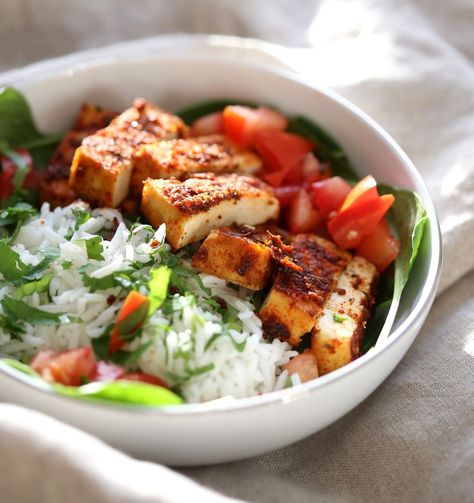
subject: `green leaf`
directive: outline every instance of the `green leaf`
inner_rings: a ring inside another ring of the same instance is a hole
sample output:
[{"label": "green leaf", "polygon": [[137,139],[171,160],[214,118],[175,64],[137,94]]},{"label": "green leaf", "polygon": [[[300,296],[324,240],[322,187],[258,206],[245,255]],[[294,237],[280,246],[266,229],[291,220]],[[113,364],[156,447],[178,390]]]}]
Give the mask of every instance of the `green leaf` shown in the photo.
[{"label": "green leaf", "polygon": [[41,279],[32,281],[24,284],[17,288],[15,295],[15,299],[22,299],[23,297],[32,295],[34,293],[43,293],[48,291],[49,285],[54,276],[52,273],[44,275]]},{"label": "green leaf", "polygon": [[80,209],[73,209],[72,212],[75,218],[75,230],[78,230],[80,226],[87,222],[91,217],[91,215],[88,211]]},{"label": "green leaf", "polygon": [[94,236],[94,237],[82,240],[85,244],[88,258],[100,261],[100,260],[104,260],[103,253],[102,237],[98,236]]},{"label": "green leaf", "polygon": [[168,289],[172,271],[166,266],[161,266],[157,269],[151,269],[150,274],[151,278],[148,284],[150,305],[148,315],[150,316],[158,309],[159,309],[167,297]]},{"label": "green leaf", "polygon": [[8,158],[15,164],[16,168],[15,172],[13,176],[12,181],[13,191],[16,192],[22,188],[25,179],[28,174],[30,167],[20,155],[16,152],[10,148],[8,143],[0,139],[0,153]]},{"label": "green leaf", "polygon": [[166,388],[141,382],[122,380],[117,381],[103,382],[95,382],[77,387],[72,387],[55,384],[52,388],[61,394],[77,398],[84,398],[124,404],[160,406],[167,405],[178,405],[183,403],[183,399],[176,394]]},{"label": "green leaf", "polygon": [[426,210],[420,197],[417,193],[404,189],[397,189],[393,187],[384,186],[379,189],[381,193],[392,193],[395,197],[395,201],[391,209],[391,216],[400,241],[400,252],[395,262],[395,276],[394,297],[399,299],[408,280],[413,265],[418,253],[427,218]]},{"label": "green leaf", "polygon": [[227,105],[239,105],[248,106],[254,108],[258,107],[259,105],[249,101],[244,100],[226,99],[218,99],[220,100],[215,100],[200,102],[184,108],[175,113],[187,124],[190,125],[197,119],[202,116],[223,110]]},{"label": "green leaf", "polygon": [[115,278],[116,278],[116,274],[114,273],[101,278],[95,278],[90,276],[85,272],[82,273],[82,278],[84,286],[90,289],[91,292],[96,292],[94,291],[101,290],[110,289],[116,287],[117,285]]},{"label": "green leaf", "polygon": [[29,204],[23,203],[18,203],[13,206],[0,210],[0,227],[19,224],[18,223],[22,223],[28,219],[31,216],[37,215],[38,211],[34,207]]},{"label": "green leaf", "polygon": [[10,149],[21,147],[27,149],[32,156],[35,166],[39,167],[47,165],[54,149],[63,135],[58,133],[45,135],[39,132],[34,122],[29,105],[21,93],[12,88],[5,87],[0,89],[0,140]]},{"label": "green leaf", "polygon": [[13,250],[5,242],[0,242],[0,272],[6,280],[11,282],[14,284],[21,282],[24,275],[30,270],[29,266],[22,262],[18,253]]},{"label": "green leaf", "polygon": [[36,308],[30,306],[21,300],[5,297],[1,302],[5,314],[14,322],[26,322],[32,325],[58,325],[67,323],[73,321],[68,316],[52,313]]},{"label": "green leaf", "polygon": [[163,387],[140,382],[123,380],[104,382],[94,382],[77,387],[66,386],[59,384],[51,384],[44,382],[37,373],[27,365],[12,359],[2,359],[1,362],[18,371],[33,378],[41,380],[44,384],[60,394],[74,398],[134,405],[148,405],[153,406],[178,405],[183,403],[183,399],[171,391]]},{"label": "green leaf", "polygon": [[306,118],[297,116],[289,120],[288,127],[288,131],[304,137],[316,143],[316,148],[315,152],[318,158],[323,161],[329,163],[333,174],[351,181],[356,181],[359,179],[352,165],[340,145],[323,129],[318,125]]},{"label": "green leaf", "polygon": [[427,212],[420,197],[417,193],[404,189],[400,189],[387,185],[379,184],[379,193],[384,194],[392,193],[395,197],[395,201],[390,211],[389,216],[392,224],[400,241],[400,252],[395,262],[394,267],[384,273],[381,278],[380,283],[382,290],[377,297],[376,307],[368,323],[362,351],[366,352],[376,343],[380,343],[387,338],[393,325],[403,291],[409,278],[413,265],[417,256],[427,219]]}]

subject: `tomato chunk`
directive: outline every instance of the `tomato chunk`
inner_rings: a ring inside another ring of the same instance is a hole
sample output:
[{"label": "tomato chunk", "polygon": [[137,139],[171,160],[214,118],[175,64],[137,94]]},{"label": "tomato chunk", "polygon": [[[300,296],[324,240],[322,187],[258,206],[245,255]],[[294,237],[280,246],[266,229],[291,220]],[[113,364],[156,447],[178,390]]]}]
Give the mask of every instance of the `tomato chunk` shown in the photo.
[{"label": "tomato chunk", "polygon": [[85,347],[58,352],[52,351],[43,351],[37,354],[30,363],[30,366],[46,380],[50,382],[58,383],[69,386],[78,386],[91,380],[96,371],[96,363],[91,347]]},{"label": "tomato chunk", "polygon": [[311,351],[306,351],[301,354],[297,355],[284,365],[284,368],[288,371],[289,375],[298,374],[302,382],[306,382],[313,379],[317,378],[319,375],[316,357]]},{"label": "tomato chunk", "polygon": [[342,205],[339,211],[343,211],[348,208],[357,201],[358,202],[374,199],[378,197],[377,184],[374,178],[370,174],[357,183],[348,194],[344,200]]},{"label": "tomato chunk", "polygon": [[346,197],[352,189],[350,184],[338,176],[335,176],[312,184],[312,190],[314,194],[316,206],[317,206],[324,220],[328,220],[333,217],[344,201]]},{"label": "tomato chunk", "polygon": [[137,372],[133,373],[127,373],[118,379],[125,380],[142,382],[162,387],[169,388],[169,385],[164,381],[158,377],[146,373]]},{"label": "tomato chunk", "polygon": [[314,144],[306,139],[294,134],[278,131],[261,131],[255,135],[254,145],[264,162],[264,167],[266,171],[262,178],[273,186],[280,186],[285,178],[292,169],[297,169],[305,156],[314,149]]},{"label": "tomato chunk", "polygon": [[289,232],[292,234],[304,233],[313,231],[321,225],[322,221],[321,217],[317,209],[313,207],[311,197],[305,189],[301,189],[297,196],[292,201],[289,207],[287,218],[287,224]]},{"label": "tomato chunk", "polygon": [[191,136],[205,136],[210,135],[219,134],[223,133],[223,116],[222,112],[216,112],[203,116],[197,119],[191,126],[190,132]]},{"label": "tomato chunk", "polygon": [[223,129],[226,135],[233,140],[243,146],[247,147],[253,144],[256,132],[267,130],[284,130],[287,126],[287,120],[285,116],[278,112],[267,108],[262,107],[255,109],[246,106],[232,105],[225,108],[223,112]]},{"label": "tomato chunk", "polygon": [[301,187],[297,185],[288,185],[286,186],[276,187],[272,190],[274,190],[275,197],[279,200],[280,208],[284,208],[288,207],[293,200],[298,194],[301,190]]},{"label": "tomato chunk", "polygon": [[136,332],[143,324],[148,314],[149,302],[148,297],[136,291],[131,291],[127,296],[118,314],[115,327],[112,331],[110,340],[109,353],[117,352],[126,342],[128,337]]},{"label": "tomato chunk", "polygon": [[363,239],[356,249],[356,254],[365,258],[374,264],[377,268],[379,272],[382,272],[395,260],[399,253],[400,249],[400,243],[398,239],[394,237],[386,220],[382,219],[370,234]]},{"label": "tomato chunk", "polygon": [[345,249],[357,247],[362,241],[364,237],[370,234],[394,202],[394,195],[388,194],[376,198],[353,203],[350,207],[343,211],[338,212],[337,215],[328,222],[328,231],[335,242],[340,246]]},{"label": "tomato chunk", "polygon": [[[13,181],[17,168],[16,164],[9,158],[3,155],[0,159],[1,172],[0,175],[0,199],[8,199],[12,196],[14,189]],[[19,156],[21,160],[29,169],[28,173],[23,184],[23,188],[35,186],[36,178],[33,168],[33,164],[31,156],[26,149],[15,149],[15,153]]]}]

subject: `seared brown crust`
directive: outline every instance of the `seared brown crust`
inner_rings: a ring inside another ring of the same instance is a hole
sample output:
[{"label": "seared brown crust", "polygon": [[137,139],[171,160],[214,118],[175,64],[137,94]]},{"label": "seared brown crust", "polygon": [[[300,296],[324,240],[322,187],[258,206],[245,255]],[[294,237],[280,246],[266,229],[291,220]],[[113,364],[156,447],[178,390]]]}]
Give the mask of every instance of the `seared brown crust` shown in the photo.
[{"label": "seared brown crust", "polygon": [[133,165],[133,155],[140,146],[151,143],[164,138],[173,138],[181,134],[185,134],[187,130],[181,119],[165,112],[141,99],[136,99],[133,106],[114,119],[108,127],[99,131],[95,134],[84,138],[81,145],[76,151],[71,167],[70,184],[76,193],[85,200],[95,206],[109,206],[116,207],[126,197]]},{"label": "seared brown crust", "polygon": [[166,112],[160,108],[149,103],[143,98],[136,98],[133,103],[132,107],[126,110],[111,122],[111,127],[117,130],[134,130],[143,131],[149,133],[157,139],[167,139],[186,136],[188,133],[188,129],[182,120],[176,116]]},{"label": "seared brown crust", "polygon": [[117,112],[100,108],[88,103],[84,103],[81,107],[72,128],[63,138],[53,154],[47,169],[40,172],[38,186],[40,203],[49,202],[52,207],[68,205],[76,199],[76,195],[73,190],[69,187],[68,180],[70,172],[70,168],[76,148],[78,148],[85,137],[95,133],[99,129],[106,127],[117,114]]},{"label": "seared brown crust", "polygon": [[314,235],[299,235],[291,240],[293,261],[301,268],[287,267],[281,267],[273,286],[259,314],[266,335],[271,338],[277,337],[288,342],[294,346],[298,345],[302,336],[313,328],[315,322],[325,303],[332,291],[339,275],[351,258],[350,254],[339,248],[333,243]]},{"label": "seared brown crust", "polygon": [[257,198],[261,196],[263,191],[269,195],[273,195],[272,189],[263,182],[256,178],[252,177],[240,176],[235,174],[223,175],[215,175],[212,173],[198,173],[193,177],[182,182],[174,178],[166,180],[159,180],[161,186],[160,188],[163,195],[171,204],[181,212],[187,215],[193,215],[204,212],[224,201],[229,200],[239,200],[243,195]]},{"label": "seared brown crust", "polygon": [[322,376],[356,359],[359,355],[368,317],[373,306],[379,276],[374,265],[361,257],[354,257],[340,276],[336,288],[324,307],[324,311],[312,331],[311,348],[317,359],[319,371]]},{"label": "seared brown crust", "polygon": [[263,241],[266,236],[254,228],[247,226],[237,226],[235,227],[224,227],[212,231],[194,255],[192,261],[193,267],[201,271],[254,290],[259,290],[264,288],[272,272],[274,264],[270,248]]}]

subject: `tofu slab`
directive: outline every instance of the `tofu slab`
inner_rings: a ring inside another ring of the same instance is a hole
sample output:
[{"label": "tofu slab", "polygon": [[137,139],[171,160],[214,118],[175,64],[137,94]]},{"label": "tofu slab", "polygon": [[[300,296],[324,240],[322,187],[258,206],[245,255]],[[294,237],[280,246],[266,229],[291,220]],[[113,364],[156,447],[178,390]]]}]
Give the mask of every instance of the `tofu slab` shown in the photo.
[{"label": "tofu slab", "polygon": [[78,196],[95,206],[117,207],[127,197],[133,165],[133,155],[143,145],[166,139],[173,139],[180,135],[187,134],[187,129],[180,119],[141,99],[137,99],[132,107],[115,118],[108,127],[99,131],[95,134],[84,138],[81,145],[76,151],[73,159],[69,181],[71,187]]},{"label": "tofu slab", "polygon": [[321,315],[312,331],[311,349],[316,357],[320,374],[323,375],[336,369],[350,362],[358,357],[367,319],[374,301],[378,274],[375,266],[364,258],[356,256],[349,263],[347,267],[340,275],[335,288],[328,300]]},{"label": "tofu slab", "polygon": [[106,127],[117,114],[115,111],[99,108],[89,103],[85,103],[81,107],[72,127],[65,135],[55,150],[53,154],[47,169],[38,171],[38,194],[40,203],[47,202],[53,207],[60,206],[65,206],[73,202],[77,196],[70,186],[68,182],[71,164],[74,156],[75,150],[80,146],[82,141],[85,137],[93,134],[98,130]]},{"label": "tofu slab", "polygon": [[312,330],[327,300],[330,296],[340,274],[345,268],[351,257],[349,253],[341,249],[333,243],[318,236],[302,234],[294,237],[291,242],[293,249],[292,256],[295,263],[302,267],[300,271],[290,268],[282,267],[259,313],[266,336],[270,338],[278,338],[286,341],[296,348],[301,341],[301,337]]},{"label": "tofu slab", "polygon": [[259,157],[251,151],[240,149],[221,135],[205,137],[200,137],[193,139],[181,139],[158,142],[140,148],[134,158],[134,167],[131,179],[131,189],[134,194],[141,196],[144,180],[148,178],[169,178],[174,177],[181,180],[200,172],[211,172],[215,173],[234,172],[242,174],[253,174],[263,166]]},{"label": "tofu slab", "polygon": [[270,187],[256,178],[233,174],[225,175],[217,175],[207,172],[181,182],[175,178],[167,179],[149,179],[145,181],[142,200],[142,211],[152,225],[156,227],[165,222],[167,229],[167,239],[173,248],[177,249],[189,243],[205,238],[213,229],[233,224],[257,225],[278,216],[279,204]]},{"label": "tofu slab", "polygon": [[192,259],[192,266],[200,271],[226,280],[253,290],[260,290],[264,288],[268,281],[272,272],[274,263],[270,247],[264,242],[268,241],[268,236],[263,232],[248,226],[239,227],[225,227],[212,230]]}]

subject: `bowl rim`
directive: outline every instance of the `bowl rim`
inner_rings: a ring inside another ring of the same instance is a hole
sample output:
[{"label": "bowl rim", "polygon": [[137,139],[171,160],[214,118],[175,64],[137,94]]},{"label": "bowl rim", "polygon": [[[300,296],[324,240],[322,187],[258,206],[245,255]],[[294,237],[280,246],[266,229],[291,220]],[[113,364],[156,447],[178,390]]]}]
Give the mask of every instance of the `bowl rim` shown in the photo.
[{"label": "bowl rim", "polygon": [[[223,398],[205,403],[193,403],[162,407],[133,404],[108,403],[104,401],[82,400],[62,395],[56,392],[41,381],[23,374],[0,361],[0,373],[37,391],[48,394],[52,399],[66,400],[66,403],[105,409],[134,415],[173,416],[193,416],[213,413],[230,413],[245,409],[253,409],[281,402],[285,403],[301,398],[314,390],[339,380],[367,365],[398,342],[416,324],[417,318],[430,308],[435,296],[440,277],[442,257],[441,252],[441,235],[439,222],[435,208],[422,177],[406,154],[390,135],[373,119],[351,102],[334,91],[318,84],[292,71],[261,63],[242,61],[227,57],[212,55],[169,56],[155,54],[146,58],[138,58],[141,62],[149,60],[154,62],[178,59],[182,62],[218,63],[226,66],[255,68],[259,70],[307,87],[337,103],[370,127],[380,140],[386,144],[398,158],[422,190],[418,191],[425,205],[430,227],[430,264],[420,295],[408,316],[389,336],[381,345],[364,354],[354,361],[330,373],[308,382],[289,388],[247,398]],[[41,62],[31,65],[33,75],[30,81],[25,72],[29,67],[25,67],[20,73],[20,89],[27,89],[28,85],[72,75],[105,65],[138,63],[136,57],[99,58],[90,60],[87,64],[81,56],[94,51],[82,51],[66,71],[64,67],[47,64],[62,60],[67,64],[68,58],[57,58],[45,61],[45,72],[41,78]],[[2,75],[15,74],[17,70]],[[15,85],[14,81],[8,85]]]}]

